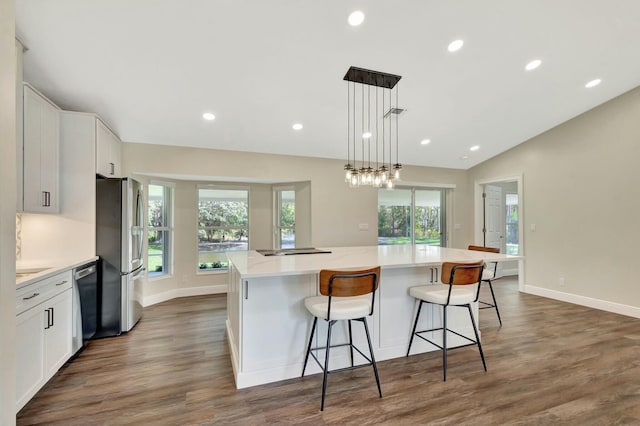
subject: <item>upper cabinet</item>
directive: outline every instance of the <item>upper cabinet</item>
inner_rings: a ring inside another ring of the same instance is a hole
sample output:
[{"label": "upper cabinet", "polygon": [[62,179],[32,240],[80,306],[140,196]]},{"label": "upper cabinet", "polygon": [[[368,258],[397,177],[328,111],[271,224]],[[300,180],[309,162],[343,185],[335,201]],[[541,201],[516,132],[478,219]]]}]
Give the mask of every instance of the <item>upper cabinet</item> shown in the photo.
[{"label": "upper cabinet", "polygon": [[23,158],[22,179],[23,183],[22,200],[22,211],[36,213],[58,213],[60,209],[60,197],[59,184],[60,176],[59,153],[60,138],[59,123],[59,108],[32,87],[25,83],[23,87]]},{"label": "upper cabinet", "polygon": [[120,158],[121,154],[120,140],[100,119],[96,119],[96,173],[106,177],[121,177],[121,162]]}]

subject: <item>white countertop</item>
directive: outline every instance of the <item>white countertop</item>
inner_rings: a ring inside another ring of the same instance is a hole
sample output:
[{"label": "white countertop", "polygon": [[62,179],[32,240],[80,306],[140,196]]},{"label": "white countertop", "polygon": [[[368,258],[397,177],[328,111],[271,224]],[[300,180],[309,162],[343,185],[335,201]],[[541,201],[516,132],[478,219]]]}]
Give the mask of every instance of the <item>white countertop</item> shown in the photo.
[{"label": "white countertop", "polygon": [[392,268],[415,267],[440,264],[447,261],[459,262],[476,261],[482,259],[486,261],[503,261],[524,259],[519,256],[422,245],[392,245],[383,246],[343,247],[332,248],[318,247],[319,249],[331,251],[333,253],[325,253],[281,256],[264,256],[255,251],[226,252],[227,256],[237,269],[242,278],[273,276],[313,274],[317,273],[322,269],[361,269],[380,265],[383,269]]},{"label": "white countertop", "polygon": [[23,277],[16,279],[16,284],[17,290],[32,283],[56,274],[97,260],[99,256],[94,256],[90,257],[64,260],[59,260],[45,261],[41,260],[37,261],[16,261],[16,272],[27,270],[40,269],[45,268],[42,271]]}]

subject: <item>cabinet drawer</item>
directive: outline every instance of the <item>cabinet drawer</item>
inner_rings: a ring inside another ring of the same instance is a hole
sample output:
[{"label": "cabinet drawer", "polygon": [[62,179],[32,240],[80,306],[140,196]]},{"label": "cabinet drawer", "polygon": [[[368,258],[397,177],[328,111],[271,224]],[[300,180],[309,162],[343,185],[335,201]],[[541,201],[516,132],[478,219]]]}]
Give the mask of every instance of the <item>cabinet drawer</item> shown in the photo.
[{"label": "cabinet drawer", "polygon": [[72,271],[69,270],[38,281],[16,291],[16,315],[21,313],[47,300],[72,287]]}]

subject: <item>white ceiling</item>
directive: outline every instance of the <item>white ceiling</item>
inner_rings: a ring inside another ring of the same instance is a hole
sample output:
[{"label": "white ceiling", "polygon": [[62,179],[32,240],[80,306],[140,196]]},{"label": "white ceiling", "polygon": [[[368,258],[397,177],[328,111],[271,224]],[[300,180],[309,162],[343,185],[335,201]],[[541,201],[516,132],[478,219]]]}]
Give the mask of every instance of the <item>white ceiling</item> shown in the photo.
[{"label": "white ceiling", "polygon": [[[346,71],[351,65],[400,75],[400,106],[409,110],[400,120],[400,163],[467,169],[612,98],[640,85],[640,0],[353,0],[17,0],[17,33],[29,49],[25,56],[25,78],[65,109],[99,113],[125,141],[346,159]],[[367,15],[361,27],[349,27],[346,16],[358,8]],[[465,40],[463,49],[449,54],[446,46],[457,37]],[[525,72],[524,65],[536,57],[544,61],[536,71]],[[203,111],[212,111],[217,117],[212,123],[201,119]],[[603,82],[590,90],[583,85],[596,77]],[[304,123],[304,130],[294,131],[291,127],[294,122]],[[426,137],[433,142],[423,147],[419,142]],[[468,150],[473,144],[481,147],[476,153]]]}]

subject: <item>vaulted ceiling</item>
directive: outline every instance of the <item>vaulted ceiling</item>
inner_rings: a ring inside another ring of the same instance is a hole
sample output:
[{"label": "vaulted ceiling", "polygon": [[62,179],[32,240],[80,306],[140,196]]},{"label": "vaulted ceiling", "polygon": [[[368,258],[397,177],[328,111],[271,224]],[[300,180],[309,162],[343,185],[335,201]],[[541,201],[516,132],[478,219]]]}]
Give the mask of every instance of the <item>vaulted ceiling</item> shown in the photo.
[{"label": "vaulted ceiling", "polygon": [[[401,75],[399,105],[408,111],[399,117],[399,159],[401,163],[467,169],[600,104],[640,85],[640,57],[636,43],[640,36],[640,3],[636,0],[400,0],[396,1],[368,0],[17,0],[17,35],[29,49],[25,55],[25,78],[65,109],[99,113],[124,141],[346,159],[347,115],[347,85],[342,79],[350,65]],[[360,26],[350,26],[346,20],[353,10],[361,10],[366,18]],[[458,38],[465,42],[460,51],[448,52],[447,45]],[[524,66],[534,59],[542,60],[540,67],[528,72]],[[215,121],[202,120],[203,112],[215,113]],[[585,83],[600,78],[601,84],[587,89]],[[293,123],[303,123],[302,130],[292,130]]]}]

